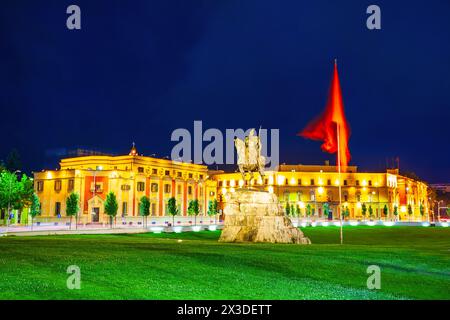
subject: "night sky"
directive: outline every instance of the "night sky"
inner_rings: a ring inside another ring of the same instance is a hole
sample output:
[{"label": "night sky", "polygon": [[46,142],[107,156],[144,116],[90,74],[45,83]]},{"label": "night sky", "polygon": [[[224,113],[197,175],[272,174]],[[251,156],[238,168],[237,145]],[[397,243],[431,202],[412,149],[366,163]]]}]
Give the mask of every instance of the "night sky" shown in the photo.
[{"label": "night sky", "polygon": [[[324,109],[332,73],[333,59],[337,58],[346,114],[352,130],[350,140],[351,164],[358,165],[361,171],[385,170],[386,158],[400,157],[400,169],[414,172],[429,182],[450,182],[450,1],[249,1],[189,0],[177,1],[89,1],[73,0],[38,1],[2,0],[0,7],[0,158],[4,158],[12,148],[17,148],[27,171],[57,167],[58,153],[81,147],[119,154],[128,153],[132,141],[136,142],[139,152],[148,155],[155,153],[160,157],[168,155],[175,143],[170,141],[171,132],[178,127],[193,130],[193,120],[203,120],[203,128],[240,128],[259,127],[280,129],[280,162],[316,164],[335,157],[320,151],[320,142],[304,140],[295,134]],[[366,29],[366,7],[374,3],[381,7],[382,29],[373,31]],[[74,3],[81,7],[81,30],[66,29],[66,7]]]}]

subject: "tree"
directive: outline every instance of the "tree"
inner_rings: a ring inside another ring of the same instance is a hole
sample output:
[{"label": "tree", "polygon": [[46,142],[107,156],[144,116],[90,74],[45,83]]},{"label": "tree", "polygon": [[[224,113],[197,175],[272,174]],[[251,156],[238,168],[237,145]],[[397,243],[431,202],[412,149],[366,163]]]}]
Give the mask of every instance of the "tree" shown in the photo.
[{"label": "tree", "polygon": [[372,218],[373,214],[373,209],[370,204],[368,209],[369,215],[369,217]]},{"label": "tree", "polygon": [[422,203],[421,203],[419,208],[420,212],[420,215],[422,216],[422,220],[425,213],[425,209]]},{"label": "tree", "polygon": [[5,170],[0,173],[0,210],[7,210],[7,217],[6,217],[8,224],[10,219],[11,209],[22,211],[21,210],[25,207],[30,206],[34,192],[33,185],[33,181],[25,175],[21,176],[19,181],[15,172],[10,172]]},{"label": "tree", "polygon": [[285,207],[285,212],[287,216],[290,216],[290,212],[291,210],[290,205],[288,202]]},{"label": "tree", "polygon": [[[73,216],[78,216],[79,208],[79,195],[76,193],[72,192],[68,197],[66,200],[66,216],[70,216],[70,225],[69,229],[71,229],[72,219]],[[77,217],[76,219],[76,229],[77,227]]]},{"label": "tree", "polygon": [[385,217],[386,221],[387,219],[387,215],[388,217],[389,211],[387,205],[385,204],[383,208],[383,213]]},{"label": "tree", "polygon": [[296,215],[296,210],[293,204],[291,204],[290,207],[290,215],[293,217],[297,216]]},{"label": "tree", "polygon": [[[216,199],[212,200],[209,200],[208,205],[208,209],[207,213],[209,216],[213,216],[213,214],[216,218],[218,209],[217,211],[218,204]],[[216,224],[216,220],[215,218],[215,222]]]},{"label": "tree", "polygon": [[349,216],[350,212],[349,214],[349,208],[347,206],[343,206],[342,211],[342,216],[344,221],[345,219],[345,218]]},{"label": "tree", "polygon": [[110,225],[112,229],[113,223],[113,217],[115,218],[117,214],[118,209],[118,205],[116,197],[114,193],[113,192],[109,192],[106,197],[104,208],[105,213],[109,216],[110,220]]},{"label": "tree", "polygon": [[407,211],[408,209],[409,220],[411,220],[411,215],[412,217],[413,212],[411,204],[408,204],[408,208]]},{"label": "tree", "polygon": [[395,221],[397,219],[398,213],[398,206],[396,205],[394,205],[393,215],[395,216]]},{"label": "tree", "polygon": [[196,218],[199,213],[199,201],[196,199],[192,200],[190,200],[188,206],[188,214],[192,216],[193,214],[194,218],[194,225],[196,225]]},{"label": "tree", "polygon": [[300,206],[297,204],[295,208],[295,215],[296,215],[298,219],[297,219],[299,223],[299,218],[301,213]]},{"label": "tree", "polygon": [[22,165],[21,164],[20,155],[17,149],[12,149],[10,153],[7,156],[5,163],[5,167],[7,171],[13,172],[17,170],[21,170]]},{"label": "tree", "polygon": [[[178,213],[179,212],[177,206],[176,202],[176,198],[175,197],[171,197],[168,201],[168,212],[170,216],[171,214],[173,221],[172,226],[174,226],[174,218]],[[190,208],[192,199],[189,203],[189,206]]]},{"label": "tree", "polygon": [[305,212],[306,216],[309,217],[311,215],[312,211],[311,205],[309,204],[307,204]]},{"label": "tree", "polygon": [[33,219],[41,213],[40,201],[38,197],[34,192],[32,198],[32,199],[29,211],[29,213],[31,217],[31,230],[33,230]]},{"label": "tree", "polygon": [[140,198],[139,207],[139,213],[143,218],[143,223],[145,223],[144,226],[147,227],[147,218],[150,214],[150,201],[149,197],[145,196],[143,196]]},{"label": "tree", "polygon": [[326,218],[327,219],[328,219],[329,211],[329,205],[328,203],[324,203],[323,208],[323,214]]},{"label": "tree", "polygon": [[367,211],[367,208],[365,203],[363,203],[361,208],[361,212],[364,218],[365,219]]}]

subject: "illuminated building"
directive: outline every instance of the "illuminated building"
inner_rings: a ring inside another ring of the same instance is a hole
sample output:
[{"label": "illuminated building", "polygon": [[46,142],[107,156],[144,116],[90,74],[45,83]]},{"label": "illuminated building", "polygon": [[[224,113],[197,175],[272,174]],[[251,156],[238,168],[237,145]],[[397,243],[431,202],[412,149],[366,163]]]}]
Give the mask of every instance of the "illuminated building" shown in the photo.
[{"label": "illuminated building", "polygon": [[[373,211],[373,218],[383,217],[383,209],[386,204],[389,211],[389,218],[393,218],[394,206],[397,206],[399,217],[402,221],[406,221],[410,218],[417,220],[421,219],[420,208],[421,203],[425,213],[423,219],[427,218],[426,214],[431,213],[429,199],[429,186],[423,182],[399,175],[397,168],[384,172],[374,173],[358,172],[356,166],[349,166],[347,172],[341,174],[341,180],[335,166],[325,165],[280,165],[276,171],[267,171],[263,180],[259,178],[252,182],[252,188],[276,193],[284,208],[287,204],[299,207],[301,216],[305,215],[305,209],[308,205],[313,210],[316,217],[323,217],[324,204],[328,204],[331,214],[334,218],[338,217],[339,197],[339,185],[341,185],[342,205],[349,208],[349,218],[358,219],[363,219],[362,208],[364,203],[367,209],[366,218],[369,218],[369,206]],[[217,189],[219,204],[223,208],[226,199],[223,195],[227,192],[232,192],[236,183],[242,180],[241,173],[228,173],[218,172],[211,177],[217,181]],[[407,213],[409,204],[413,213],[411,217]]]},{"label": "illuminated building", "polygon": [[117,217],[139,215],[139,201],[142,196],[149,196],[151,205],[150,210],[150,216],[164,216],[166,212],[167,202],[170,197],[175,197],[181,215],[186,215],[189,201],[198,198],[201,215],[207,210],[209,200],[214,199],[216,195],[216,182],[208,178],[208,171],[206,166],[144,156],[139,155],[134,144],[128,155],[118,156],[97,155],[68,158],[60,160],[60,169],[38,172],[34,173],[35,189],[41,203],[41,217],[51,217],[66,216],[66,200],[69,194],[73,192],[78,193],[80,197],[80,222],[84,223],[99,222],[107,222],[108,218],[104,213],[104,202],[108,193],[112,192],[116,195],[118,203],[118,210]]}]

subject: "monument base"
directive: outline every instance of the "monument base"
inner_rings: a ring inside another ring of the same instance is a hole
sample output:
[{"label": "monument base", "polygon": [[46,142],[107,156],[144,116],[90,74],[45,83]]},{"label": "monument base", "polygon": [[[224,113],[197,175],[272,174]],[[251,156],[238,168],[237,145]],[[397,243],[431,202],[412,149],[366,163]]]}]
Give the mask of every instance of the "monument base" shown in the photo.
[{"label": "monument base", "polygon": [[310,244],[311,242],[301,231],[293,226],[289,218],[285,216],[281,206],[276,195],[271,193],[251,190],[239,189],[234,192],[226,193],[226,205],[224,209],[225,218],[224,225],[219,242],[258,242],[281,243]]}]

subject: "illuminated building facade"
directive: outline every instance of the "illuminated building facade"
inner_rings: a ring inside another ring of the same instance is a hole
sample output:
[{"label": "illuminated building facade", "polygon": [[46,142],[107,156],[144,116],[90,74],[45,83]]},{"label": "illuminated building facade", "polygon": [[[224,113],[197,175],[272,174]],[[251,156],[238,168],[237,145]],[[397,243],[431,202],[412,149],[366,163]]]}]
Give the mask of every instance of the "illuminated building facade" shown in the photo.
[{"label": "illuminated building facade", "polygon": [[[307,207],[314,217],[324,217],[324,209],[326,205],[329,209],[329,217],[337,218],[339,214],[339,184],[341,187],[342,203],[347,209],[350,219],[363,219],[362,207],[366,207],[366,219],[369,219],[369,212],[372,211],[372,218],[385,217],[382,212],[385,205],[388,209],[388,218],[393,218],[394,207],[397,207],[398,216],[399,220],[415,220],[428,219],[427,215],[431,213],[429,199],[429,187],[424,182],[415,180],[399,175],[399,171],[395,169],[380,173],[357,172],[357,166],[349,166],[346,173],[341,173],[341,180],[335,166],[325,165],[280,165],[276,171],[267,171],[263,179],[258,178],[250,182],[252,188],[275,193],[284,207],[288,204],[297,210],[297,205],[301,216],[305,216]],[[213,179],[217,181],[217,189],[219,204],[223,208],[226,200],[224,196],[227,192],[234,192],[236,188],[245,187],[246,182],[242,180],[241,173],[222,173],[213,174]],[[424,215],[421,215],[421,207]]]},{"label": "illuminated building facade", "polygon": [[[80,195],[80,219],[82,223],[108,222],[108,218],[104,213],[104,204],[107,193],[112,192],[116,195],[119,207],[117,217],[131,217],[139,215],[139,201],[142,196],[149,196],[151,204],[150,211],[151,216],[166,216],[168,198],[175,197],[181,215],[186,216],[189,200],[198,199],[201,214],[205,214],[210,200],[217,198],[219,202],[219,208],[223,209],[226,201],[224,195],[246,185],[239,172],[233,173],[226,173],[222,171],[208,171],[208,166],[143,156],[139,155],[134,145],[129,154],[121,156],[96,155],[67,158],[60,161],[60,169],[34,173],[35,190],[40,200],[42,217],[65,217],[66,198],[74,191]],[[428,214],[432,214],[429,193],[430,189],[426,183],[403,176],[395,169],[376,173],[358,172],[356,166],[349,166],[346,173],[341,173],[341,180],[335,166],[325,165],[280,165],[276,171],[267,171],[263,179],[258,177],[251,181],[251,187],[277,194],[283,207],[289,205],[299,211],[300,216],[305,216],[308,209],[313,217],[324,217],[324,209],[328,206],[329,218],[339,218],[339,184],[341,188],[342,204],[347,210],[350,219],[368,219],[372,210],[372,218],[384,218],[384,206],[388,209],[388,218],[393,219],[394,208],[397,207],[398,218],[403,221],[428,219]],[[364,218],[362,209],[365,205],[367,210]]]},{"label": "illuminated building facade", "polygon": [[108,218],[104,212],[104,202],[108,193],[112,192],[117,196],[118,208],[117,217],[134,216],[139,216],[139,201],[142,196],[149,196],[151,205],[150,210],[150,216],[166,216],[168,198],[175,197],[181,215],[186,215],[189,201],[195,199],[199,200],[200,213],[206,213],[208,206],[208,201],[216,197],[216,182],[208,177],[207,166],[143,156],[139,155],[134,145],[129,155],[117,156],[96,155],[69,158],[60,160],[60,169],[34,173],[35,189],[41,203],[41,217],[66,217],[66,200],[70,193],[74,192],[80,195],[80,223],[108,222]]}]

